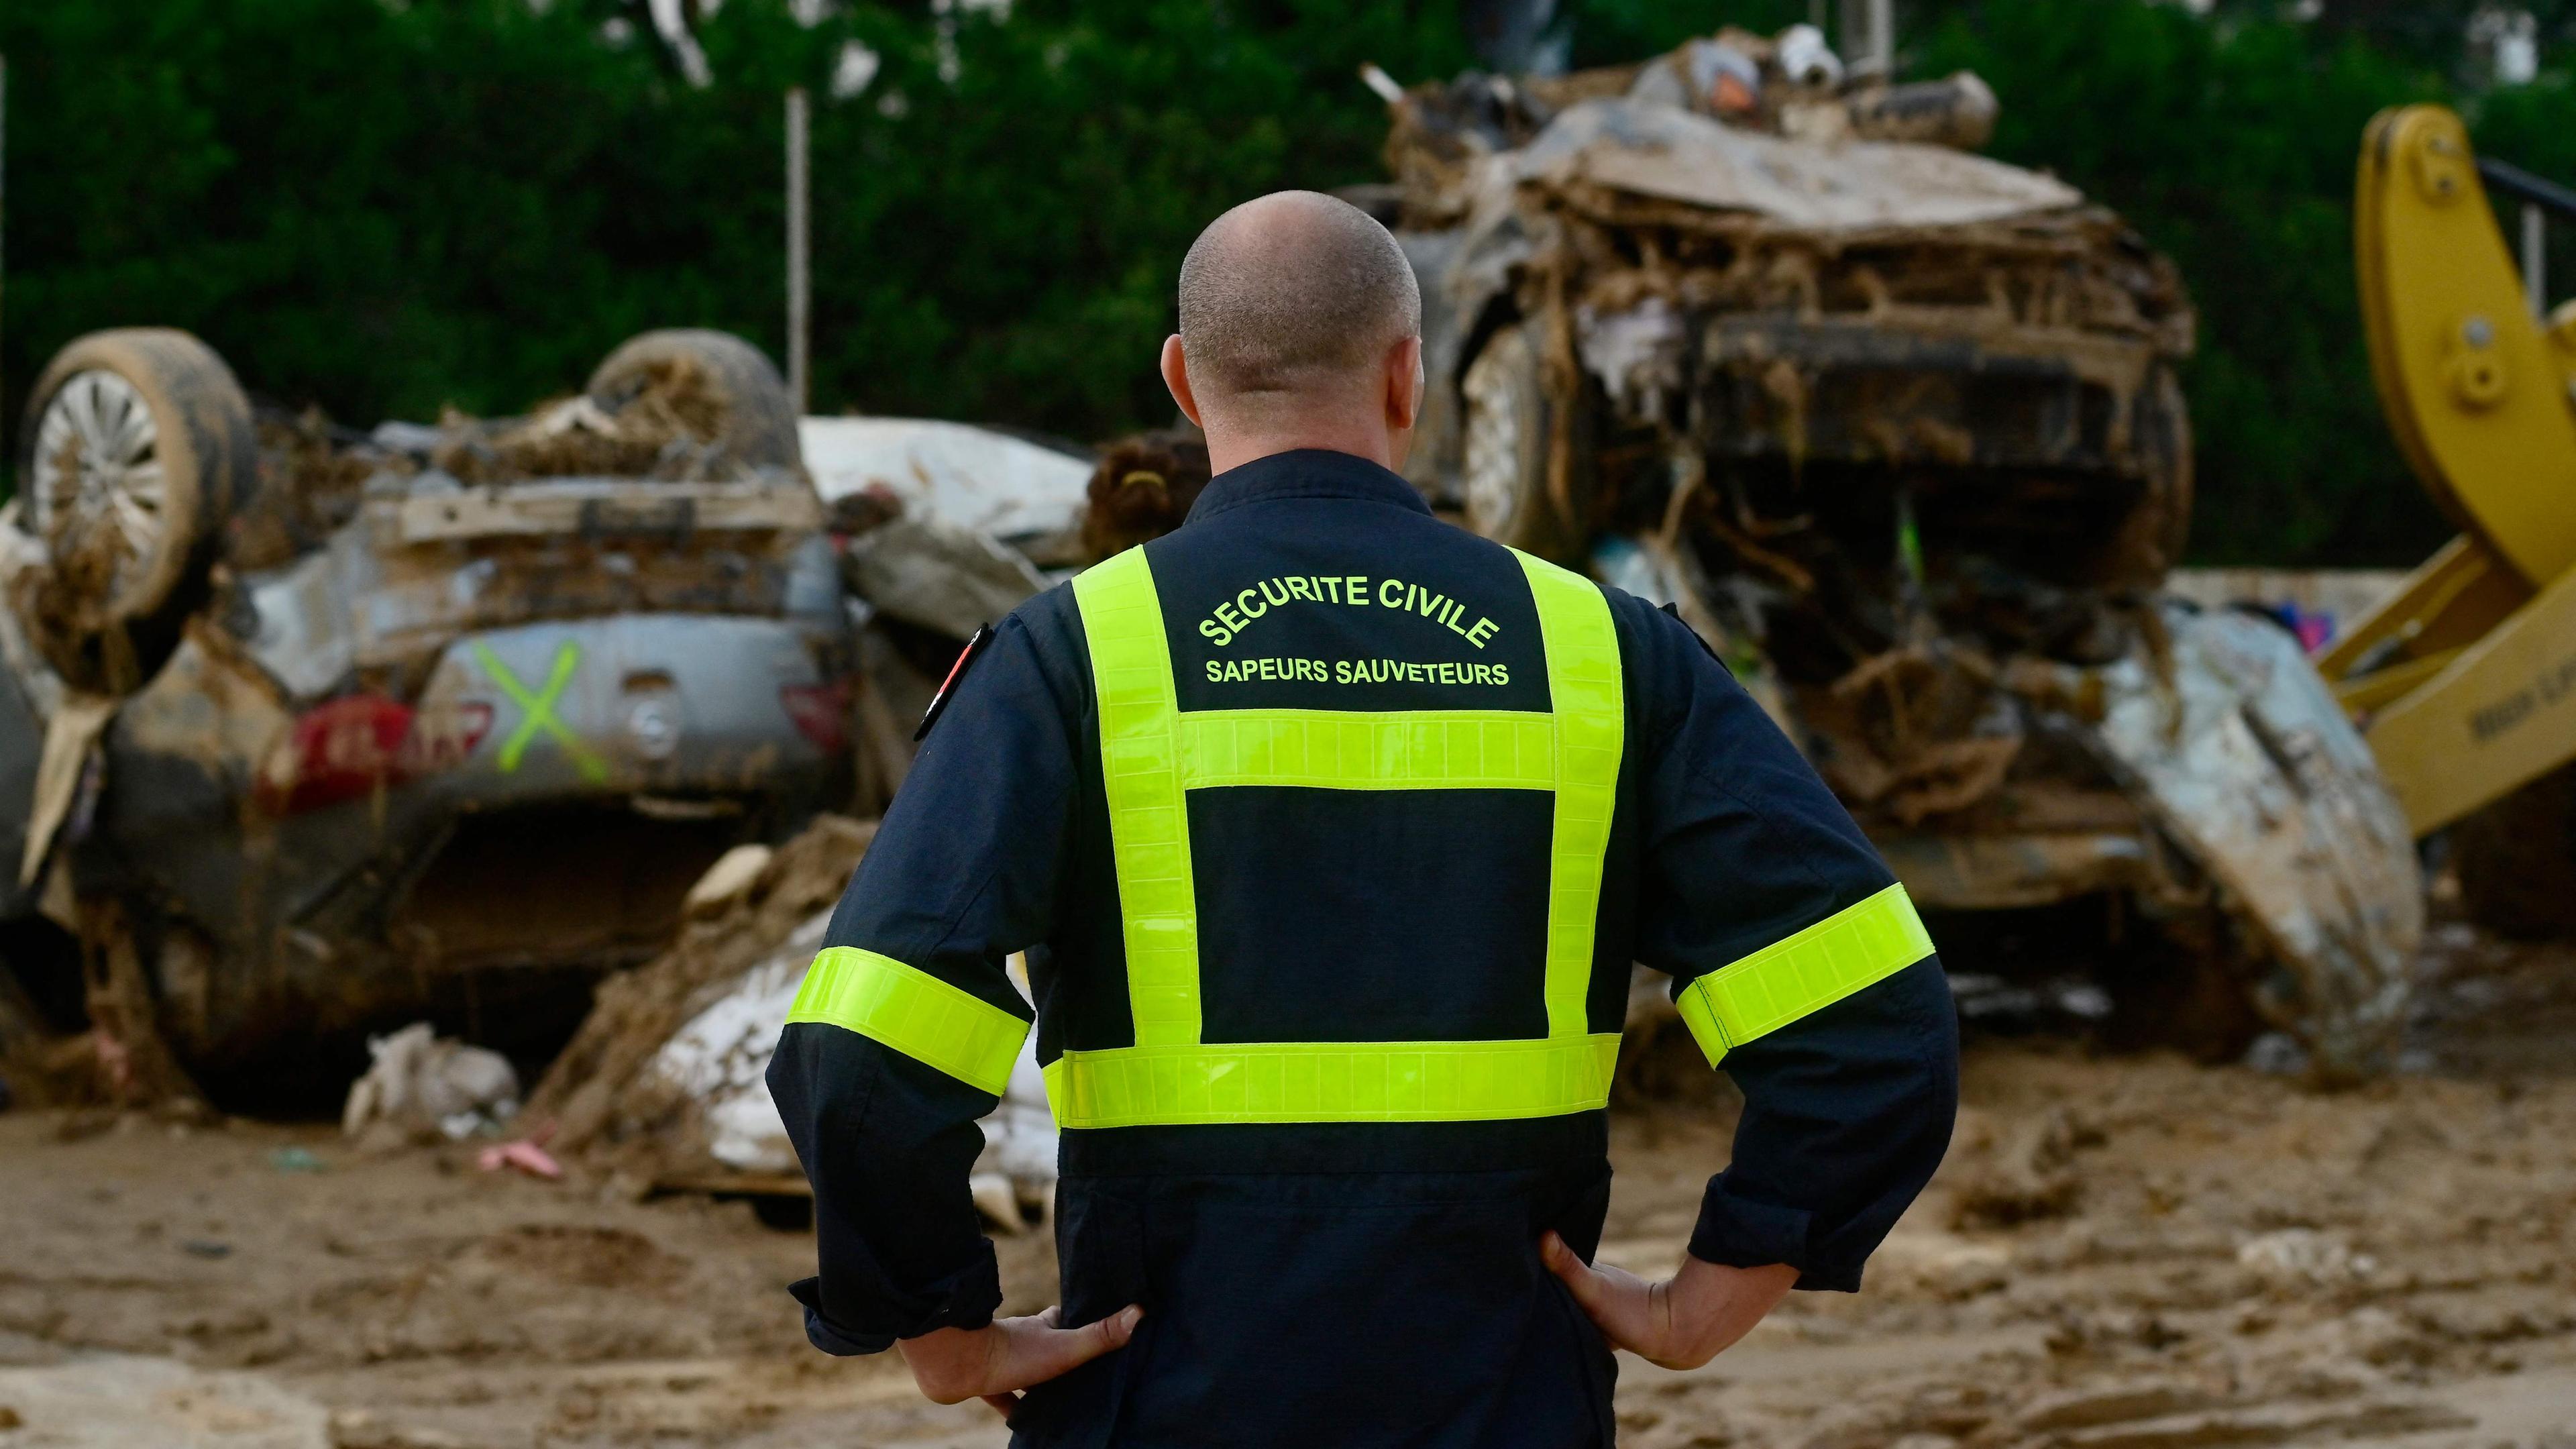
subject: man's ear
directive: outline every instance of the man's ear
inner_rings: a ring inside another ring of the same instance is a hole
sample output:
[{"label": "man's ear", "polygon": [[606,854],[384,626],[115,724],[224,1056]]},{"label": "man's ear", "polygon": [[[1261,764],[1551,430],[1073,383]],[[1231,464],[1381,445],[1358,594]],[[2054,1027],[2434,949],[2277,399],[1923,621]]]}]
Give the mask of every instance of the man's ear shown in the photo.
[{"label": "man's ear", "polygon": [[1182,412],[1194,424],[1204,429],[1205,423],[1190,387],[1182,338],[1177,333],[1167,337],[1160,354],[1160,371],[1171,395]]},{"label": "man's ear", "polygon": [[1422,343],[1418,336],[1410,336],[1396,343],[1387,354],[1385,372],[1386,421],[1391,430],[1400,432],[1410,430],[1416,423],[1427,392]]}]

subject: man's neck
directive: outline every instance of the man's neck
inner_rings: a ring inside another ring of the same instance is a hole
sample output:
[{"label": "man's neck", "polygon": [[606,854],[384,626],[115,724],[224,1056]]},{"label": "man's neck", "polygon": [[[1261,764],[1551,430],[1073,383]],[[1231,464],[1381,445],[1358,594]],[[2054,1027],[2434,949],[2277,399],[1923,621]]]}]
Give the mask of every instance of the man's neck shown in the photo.
[{"label": "man's neck", "polygon": [[1278,429],[1241,429],[1213,423],[1206,431],[1211,470],[1217,473],[1275,454],[1306,449],[1326,450],[1353,455],[1389,468],[1395,467],[1394,449],[1387,429],[1382,425],[1311,425]]}]

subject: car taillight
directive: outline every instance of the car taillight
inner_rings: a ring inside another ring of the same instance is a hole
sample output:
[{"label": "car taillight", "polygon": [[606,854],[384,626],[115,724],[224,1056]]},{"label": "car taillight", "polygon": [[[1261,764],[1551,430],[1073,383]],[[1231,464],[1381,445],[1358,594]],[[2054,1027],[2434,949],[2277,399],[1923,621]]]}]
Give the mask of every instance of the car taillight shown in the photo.
[{"label": "car taillight", "polygon": [[359,694],[328,701],[295,718],[289,733],[262,766],[255,793],[260,805],[273,814],[290,814],[341,803],[464,761],[488,731],[494,714],[490,704],[472,701],[415,708],[382,695]]},{"label": "car taillight", "polygon": [[783,686],[780,691],[781,705],[798,730],[824,754],[833,755],[842,752],[848,745],[848,725],[851,706],[851,686],[847,680],[819,684]]}]

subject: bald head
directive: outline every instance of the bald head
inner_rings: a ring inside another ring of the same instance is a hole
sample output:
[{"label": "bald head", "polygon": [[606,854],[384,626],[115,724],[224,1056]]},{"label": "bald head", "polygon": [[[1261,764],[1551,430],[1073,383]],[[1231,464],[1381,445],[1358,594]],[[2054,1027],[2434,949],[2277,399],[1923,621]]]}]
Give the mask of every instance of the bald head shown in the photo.
[{"label": "bald head", "polygon": [[1182,264],[1178,292],[1180,332],[1190,385],[1202,405],[1226,412],[1260,413],[1320,404],[1372,390],[1391,347],[1420,333],[1421,303],[1412,269],[1387,228],[1347,202],[1317,192],[1285,190],[1231,208],[1201,233]]}]

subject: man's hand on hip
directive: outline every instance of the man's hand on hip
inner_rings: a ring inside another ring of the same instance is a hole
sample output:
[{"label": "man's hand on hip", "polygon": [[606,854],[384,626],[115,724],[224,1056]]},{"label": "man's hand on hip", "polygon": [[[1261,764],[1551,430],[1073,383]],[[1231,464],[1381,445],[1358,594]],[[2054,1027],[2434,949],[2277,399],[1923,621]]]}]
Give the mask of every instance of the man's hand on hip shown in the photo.
[{"label": "man's hand on hip", "polygon": [[1618,1268],[1589,1266],[1552,1231],[1539,1244],[1544,1264],[1560,1279],[1614,1347],[1626,1349],[1659,1366],[1676,1369],[1699,1368],[1741,1338],[1788,1294],[1799,1273],[1783,1263],[1748,1269],[1722,1266],[1688,1256],[1671,1280],[1650,1282]]},{"label": "man's hand on hip", "polygon": [[944,1405],[980,1397],[1007,1420],[1018,1403],[1020,1390],[1051,1380],[1086,1362],[1127,1344],[1142,1314],[1142,1308],[1132,1305],[1104,1319],[1073,1330],[1058,1327],[1060,1309],[1051,1307],[1033,1316],[999,1319],[977,1329],[944,1328],[897,1343],[922,1393]]}]

